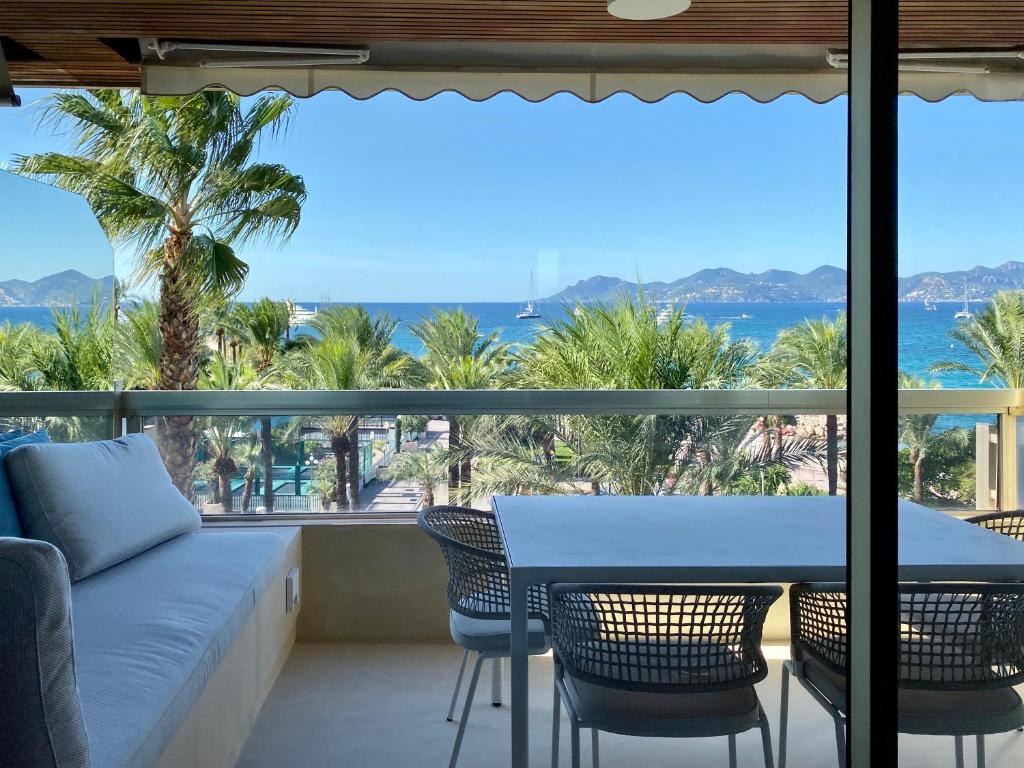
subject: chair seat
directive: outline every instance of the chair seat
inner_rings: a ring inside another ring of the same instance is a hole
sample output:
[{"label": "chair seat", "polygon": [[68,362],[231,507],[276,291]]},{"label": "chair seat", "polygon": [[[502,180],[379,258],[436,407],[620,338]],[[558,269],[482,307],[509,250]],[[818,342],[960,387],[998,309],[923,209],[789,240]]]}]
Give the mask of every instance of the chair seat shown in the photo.
[{"label": "chair seat", "polygon": [[[901,688],[898,693],[898,726],[901,733],[930,735],[971,735],[1007,732],[1024,724],[1024,703],[1012,687],[972,690],[925,690]],[[816,659],[807,658],[804,663],[804,676],[841,712],[845,712],[846,688],[846,677],[830,669]]]},{"label": "chair seat", "polygon": [[[451,610],[450,615],[450,628],[453,640],[462,647],[472,651],[495,654],[510,655],[511,621],[506,619],[485,619],[469,617]],[[531,619],[528,625],[528,652],[532,655],[545,654],[550,648],[543,620]]]},{"label": "chair seat", "polygon": [[563,672],[563,684],[577,715],[585,727],[595,726],[602,730],[629,735],[672,736],[710,736],[737,733],[757,726],[760,707],[754,688],[750,686],[717,692],[695,693],[658,693],[626,690],[587,682]]}]

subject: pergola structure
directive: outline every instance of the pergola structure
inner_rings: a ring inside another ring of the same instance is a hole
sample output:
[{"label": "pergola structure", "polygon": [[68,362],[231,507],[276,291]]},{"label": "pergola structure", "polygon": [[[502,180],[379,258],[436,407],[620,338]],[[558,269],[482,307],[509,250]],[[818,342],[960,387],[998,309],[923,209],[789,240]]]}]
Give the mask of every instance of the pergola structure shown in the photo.
[{"label": "pergola structure", "polygon": [[[535,101],[564,90],[594,102],[624,90],[650,102],[680,90],[705,101],[739,90],[763,102],[794,90],[821,102],[845,91],[848,39],[847,0],[698,0],[685,14],[653,21],[627,21],[608,14],[606,0],[240,0],[149,0],[6,0],[0,26],[0,40],[14,86],[108,86],[138,88],[151,93],[183,93],[218,85],[246,94],[273,85],[303,97],[333,87],[362,99],[391,88],[422,99],[444,90],[456,90],[475,100],[509,89]],[[900,4],[901,87],[933,101],[964,90],[984,99],[1024,99],[1024,3],[1019,0],[904,0]],[[335,65],[330,62],[331,51],[360,53]],[[298,60],[323,59],[311,67],[296,66]],[[256,66],[226,66],[234,61]]]}]

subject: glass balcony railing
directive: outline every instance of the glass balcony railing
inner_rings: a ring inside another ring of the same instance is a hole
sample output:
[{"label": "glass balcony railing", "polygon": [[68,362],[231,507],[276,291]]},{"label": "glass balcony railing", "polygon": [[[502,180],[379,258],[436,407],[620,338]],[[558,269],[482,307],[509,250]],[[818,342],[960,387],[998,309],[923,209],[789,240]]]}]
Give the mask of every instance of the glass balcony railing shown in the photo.
[{"label": "glass balcony railing", "polygon": [[[839,390],[661,390],[269,391],[0,392],[0,421],[9,426],[43,426],[61,441],[96,439],[126,432],[147,432],[160,446],[177,481],[205,515],[216,517],[403,515],[431,503],[485,504],[493,494],[844,494],[846,392]],[[903,390],[895,456],[903,496],[955,512],[1005,508],[1016,491],[1015,445],[1000,444],[1001,429],[1013,419],[1024,392],[1016,390]]]}]

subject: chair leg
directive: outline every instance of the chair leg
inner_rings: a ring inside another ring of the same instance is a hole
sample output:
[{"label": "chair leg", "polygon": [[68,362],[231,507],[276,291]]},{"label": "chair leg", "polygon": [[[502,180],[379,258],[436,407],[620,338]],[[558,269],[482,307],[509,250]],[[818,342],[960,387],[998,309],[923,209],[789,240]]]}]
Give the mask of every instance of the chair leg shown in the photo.
[{"label": "chair leg", "polygon": [[559,760],[560,723],[561,709],[561,702],[559,689],[556,681],[553,686],[554,695],[553,700],[552,739],[552,768],[557,768]]},{"label": "chair leg", "polygon": [[954,747],[955,749],[955,762],[956,768],[964,768],[964,760],[963,737],[958,735],[954,737],[955,741]]},{"label": "chair leg", "polygon": [[597,728],[592,728],[591,731],[592,753],[592,760],[593,768],[599,768],[599,732]]},{"label": "chair leg", "polygon": [[976,750],[977,758],[976,762],[977,768],[985,768],[986,760],[986,755],[984,735],[976,735]]},{"label": "chair leg", "polygon": [[790,674],[788,662],[784,662],[782,671],[781,692],[780,717],[779,752],[778,764],[780,768],[785,768],[786,764],[789,699]]},{"label": "chair leg", "polygon": [[472,673],[469,687],[464,705],[462,716],[460,720],[457,734],[449,764],[449,768],[454,768],[457,764],[459,754],[464,734],[481,670],[485,658],[481,653],[477,658]]},{"label": "chair leg", "polygon": [[454,690],[452,696],[447,716],[447,721],[452,722],[456,705],[468,659],[470,651],[468,649],[464,649]]},{"label": "chair leg", "polygon": [[846,764],[846,742],[845,725],[842,718],[837,714],[833,714],[837,752],[839,768],[845,768]]},{"label": "chair leg", "polygon": [[491,689],[491,694],[492,706],[499,707],[502,705],[502,689],[503,667],[503,660],[500,656],[493,659]]},{"label": "chair leg", "polygon": [[765,768],[774,768],[773,751],[771,742],[770,725],[767,715],[761,707],[759,719],[764,757],[764,764]]},{"label": "chair leg", "polygon": [[571,726],[571,768],[580,768],[580,729],[578,723],[573,719]]},{"label": "chair leg", "polygon": [[735,734],[730,734],[728,738],[729,764],[729,768],[737,768],[737,747]]}]

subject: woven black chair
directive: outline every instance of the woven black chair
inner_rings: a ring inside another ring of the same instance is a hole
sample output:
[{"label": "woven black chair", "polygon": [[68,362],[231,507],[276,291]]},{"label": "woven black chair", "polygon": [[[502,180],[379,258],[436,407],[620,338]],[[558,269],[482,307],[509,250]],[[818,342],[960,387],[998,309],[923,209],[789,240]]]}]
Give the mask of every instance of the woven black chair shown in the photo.
[{"label": "woven black chair", "polygon": [[[905,734],[954,736],[956,768],[963,768],[963,736],[976,736],[978,766],[985,765],[985,735],[1010,731],[1024,725],[1024,703],[1012,687],[1024,681],[1024,584],[904,584],[899,586],[899,658],[898,729]],[[789,676],[794,674],[803,687],[829,712],[834,721],[839,766],[845,765],[846,680],[848,676],[845,584],[804,584],[791,587],[792,660],[785,663],[783,672],[779,768],[785,768],[788,719]]]},{"label": "woven black chair", "polygon": [[[418,516],[419,526],[440,545],[449,573],[447,596],[450,609],[450,630],[454,641],[464,649],[447,719],[452,720],[470,653],[477,653],[450,762],[451,768],[456,765],[483,662],[487,659],[493,659],[492,703],[500,706],[501,670],[502,660],[510,656],[511,632],[510,612],[511,596],[507,559],[494,516],[489,512],[450,506],[423,509]],[[529,593],[529,654],[540,655],[549,651],[547,590],[536,586]]]},{"label": "woven black chair", "polygon": [[[767,665],[759,647],[768,608],[783,594],[780,587],[702,587],[651,585],[563,584],[551,587],[552,642],[555,652],[555,682],[572,726],[572,767],[580,768],[579,729],[592,729],[593,765],[598,766],[598,731],[637,736],[686,737],[727,736],[731,768],[736,766],[736,734],[760,727],[765,766],[773,766],[769,723],[753,686],[767,675]],[[557,756],[558,722],[556,717],[553,732],[554,752]]]},{"label": "woven black chair", "polygon": [[972,523],[1018,540],[1024,542],[1024,511],[1017,510],[1013,511],[987,513],[966,518],[966,522]]}]

